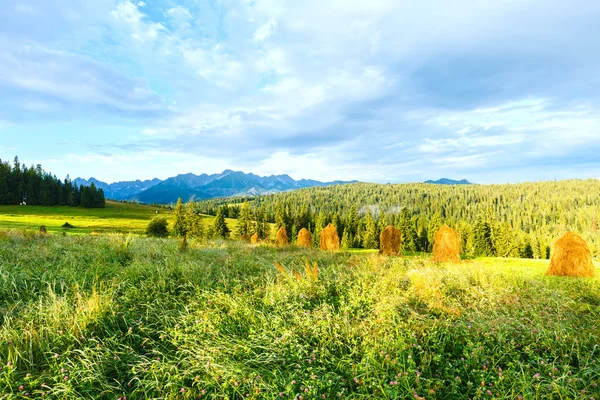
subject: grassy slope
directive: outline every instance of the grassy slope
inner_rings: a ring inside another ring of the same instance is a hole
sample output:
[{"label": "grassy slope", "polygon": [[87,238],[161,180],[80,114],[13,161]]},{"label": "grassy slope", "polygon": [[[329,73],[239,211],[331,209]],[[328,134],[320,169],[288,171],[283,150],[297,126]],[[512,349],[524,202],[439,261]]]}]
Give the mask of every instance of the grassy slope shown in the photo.
[{"label": "grassy slope", "polygon": [[[486,398],[565,399],[599,397],[600,369],[600,279],[569,279],[543,276],[548,263],[517,260],[474,259],[455,265],[434,265],[425,258],[385,258],[370,254],[335,253],[218,242],[205,247],[192,246],[186,253],[177,252],[177,241],[136,238],[131,242],[119,236],[26,238],[14,233],[0,239],[0,366],[0,398],[17,398],[22,393],[49,398],[157,398],[180,399],[203,398],[234,399],[311,398],[406,398],[423,397],[429,399]],[[305,260],[319,263],[318,281],[305,278]],[[275,269],[272,262],[278,261],[289,271],[285,276]],[[300,271],[301,281],[295,279],[291,270]]]},{"label": "grassy slope", "polygon": [[[76,207],[59,206],[55,207],[33,206],[10,206],[0,205],[0,229],[18,229],[39,230],[40,225],[45,225],[50,232],[61,232],[65,231],[71,234],[88,234],[92,232],[106,232],[142,234],[149,221],[158,214],[166,217],[172,225],[172,212],[166,209],[134,204],[130,204],[108,201],[105,208],[97,209],[87,209]],[[238,221],[231,219],[225,220],[231,229],[235,229]],[[62,225],[67,222],[76,227],[75,229],[63,229]],[[205,216],[205,224],[211,224],[213,217]]]}]

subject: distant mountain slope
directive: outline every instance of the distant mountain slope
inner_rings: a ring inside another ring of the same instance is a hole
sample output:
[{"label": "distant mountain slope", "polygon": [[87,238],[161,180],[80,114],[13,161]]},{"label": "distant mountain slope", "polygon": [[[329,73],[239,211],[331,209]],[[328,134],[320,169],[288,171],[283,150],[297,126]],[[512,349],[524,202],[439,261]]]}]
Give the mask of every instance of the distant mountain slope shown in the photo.
[{"label": "distant mountain slope", "polygon": [[435,184],[450,185],[458,185],[471,184],[468,180],[464,179],[460,180],[460,181],[444,178],[438,180],[437,181],[429,180],[423,183]]},{"label": "distant mountain slope", "polygon": [[151,180],[139,181],[141,180],[131,181],[117,182],[110,184],[100,181],[92,177],[88,180],[80,178],[75,179],[72,183],[78,186],[90,186],[93,182],[96,187],[103,189],[106,198],[117,200],[125,200],[162,182],[161,180],[156,178]]},{"label": "distant mountain slope", "polygon": [[97,187],[101,188],[105,191],[106,197],[117,200],[135,200],[145,203],[173,203],[180,197],[185,201],[193,197],[199,200],[221,197],[268,194],[316,186],[327,186],[339,184],[352,183],[343,181],[325,182],[304,179],[297,181],[287,175],[274,175],[263,177],[250,173],[246,173],[239,171],[226,170],[219,174],[207,175],[181,174],[163,181],[156,179],[146,181],[122,182],[107,184],[92,178],[88,180],[77,178],[74,182],[79,185],[90,185],[93,181]]}]

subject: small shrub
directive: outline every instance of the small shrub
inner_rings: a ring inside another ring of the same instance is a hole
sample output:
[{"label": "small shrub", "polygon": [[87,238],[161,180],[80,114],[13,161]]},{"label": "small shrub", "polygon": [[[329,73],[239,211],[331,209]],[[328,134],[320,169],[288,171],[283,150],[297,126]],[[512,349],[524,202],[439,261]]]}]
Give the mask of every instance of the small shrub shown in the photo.
[{"label": "small shrub", "polygon": [[48,233],[47,232],[47,229],[45,225],[41,225],[43,226],[40,226],[39,231],[39,233],[44,234]]},{"label": "small shrub", "polygon": [[167,237],[169,234],[168,227],[168,223],[165,217],[154,217],[149,223],[147,227],[145,232],[147,236],[154,237]]},{"label": "small shrub", "polygon": [[74,226],[68,222],[65,222],[62,226],[62,228],[67,229],[71,229],[76,227]]}]

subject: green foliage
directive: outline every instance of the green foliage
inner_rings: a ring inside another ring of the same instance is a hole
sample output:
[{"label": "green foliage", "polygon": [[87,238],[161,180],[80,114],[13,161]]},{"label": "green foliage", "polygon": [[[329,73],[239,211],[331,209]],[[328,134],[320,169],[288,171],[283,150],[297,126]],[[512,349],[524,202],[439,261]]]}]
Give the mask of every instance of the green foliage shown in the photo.
[{"label": "green foliage", "polygon": [[[573,399],[599,397],[598,321],[600,317],[600,279],[563,279],[544,275],[548,262],[533,260],[482,259],[443,268],[419,257],[385,258],[358,253],[252,247],[230,242],[202,247],[190,243],[185,252],[178,252],[179,240],[131,239],[120,236],[72,237],[23,235],[12,232],[0,238],[0,392],[5,399],[32,398],[224,399],[300,398],[402,399],[419,397],[443,399]],[[307,279],[305,261],[318,264],[318,279]],[[285,277],[272,262],[278,261],[286,271]]]},{"label": "green foliage", "polygon": [[[600,206],[600,179],[497,185],[456,185],[408,184],[386,185],[361,183],[326,187],[317,187],[259,197],[251,200],[248,204],[255,210],[260,206],[268,221],[275,222],[277,212],[283,210],[299,229],[304,226],[310,229],[317,245],[319,241],[320,229],[330,223],[335,223],[342,238],[345,230],[350,229],[350,237],[354,239],[354,247],[372,246],[373,240],[365,237],[368,210],[377,221],[377,231],[380,227],[383,217],[387,224],[394,220],[407,238],[406,243],[414,242],[414,248],[418,251],[430,251],[433,244],[433,237],[441,225],[448,225],[461,233],[466,255],[485,254],[513,257],[523,254],[542,259],[547,258],[550,245],[567,230],[572,230],[580,234],[587,242],[595,257],[600,257],[600,235],[598,229],[598,210]],[[236,199],[201,201],[198,206],[201,211],[211,213],[217,204],[226,203],[230,208],[235,206]]]},{"label": "green foliage", "polygon": [[201,216],[197,213],[194,202],[191,201],[185,204],[185,232],[186,232],[184,236],[187,240],[187,237],[194,238],[200,238],[204,237],[204,227]]},{"label": "green foliage", "polygon": [[223,209],[222,207],[218,209],[217,214],[214,221],[213,228],[213,236],[220,238],[228,238],[230,234],[230,230],[225,222],[225,218]]},{"label": "green foliage", "polygon": [[9,162],[0,160],[0,204],[9,205],[15,205],[24,203],[29,206],[33,205],[54,206],[80,206],[88,208],[102,208],[105,204],[105,197],[102,189],[97,189],[93,183],[90,187],[78,187],[72,184],[68,176],[63,183],[53,175],[43,170],[41,165],[27,167],[21,164],[16,156],[12,166]]},{"label": "green foliage", "polygon": [[370,212],[367,212],[365,219],[365,228],[362,235],[362,241],[363,248],[368,249],[379,249],[378,242],[378,238],[379,234],[378,229],[372,217]]},{"label": "green foliage", "polygon": [[252,227],[252,218],[250,208],[247,202],[245,200],[241,207],[238,220],[238,224],[236,232],[236,236],[239,238],[243,235],[250,237],[252,233],[253,228]]},{"label": "green foliage", "polygon": [[258,235],[259,239],[265,239],[269,237],[271,229],[266,219],[265,210],[263,206],[256,209],[255,218],[255,228],[254,232]]},{"label": "green foliage", "polygon": [[182,237],[187,234],[188,227],[186,219],[186,212],[181,198],[178,198],[173,215],[174,215],[175,221],[173,227],[173,235],[177,237]]},{"label": "green foliage", "polygon": [[169,235],[168,226],[168,222],[166,218],[162,217],[154,217],[148,224],[145,232],[147,236],[154,237],[166,237]]}]

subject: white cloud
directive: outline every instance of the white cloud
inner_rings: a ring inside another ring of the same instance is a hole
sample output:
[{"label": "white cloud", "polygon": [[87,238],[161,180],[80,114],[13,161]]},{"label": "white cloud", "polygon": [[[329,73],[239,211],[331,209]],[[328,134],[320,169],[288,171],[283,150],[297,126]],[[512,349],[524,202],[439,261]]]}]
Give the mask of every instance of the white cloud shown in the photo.
[{"label": "white cloud", "polygon": [[139,41],[144,41],[157,39],[160,33],[166,29],[162,23],[147,22],[146,15],[141,12],[136,4],[129,1],[124,1],[119,3],[111,13],[114,19],[127,26],[131,31],[131,37]]},{"label": "white cloud", "polygon": [[266,23],[257,29],[255,33],[254,34],[254,40],[258,42],[260,42],[264,41],[274,34],[277,27],[277,22],[273,20],[271,20]]}]

